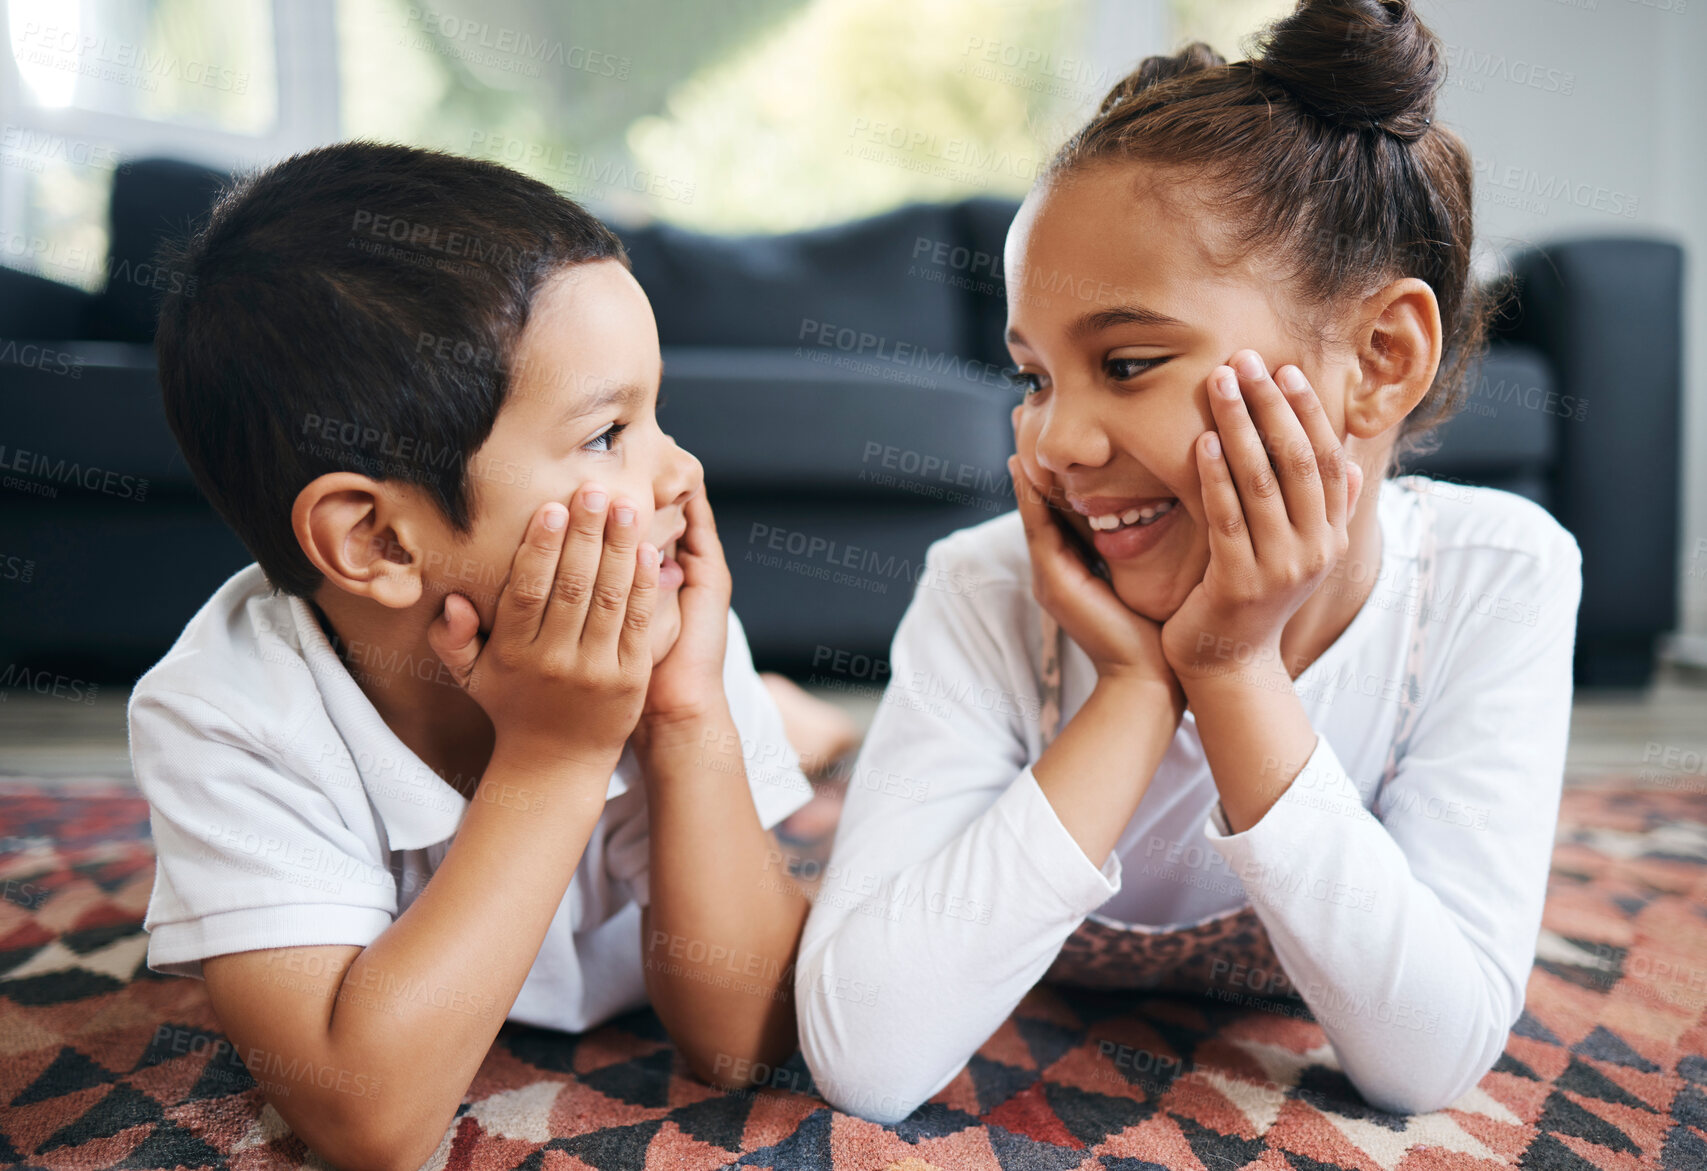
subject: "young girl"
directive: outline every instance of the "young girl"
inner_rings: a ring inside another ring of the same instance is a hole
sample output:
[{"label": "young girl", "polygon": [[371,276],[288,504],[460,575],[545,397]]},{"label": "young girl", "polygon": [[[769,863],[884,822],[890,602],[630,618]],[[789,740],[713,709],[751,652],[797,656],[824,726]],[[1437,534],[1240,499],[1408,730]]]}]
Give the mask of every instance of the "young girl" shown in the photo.
[{"label": "young girl", "polygon": [[1398,1113],[1439,1109],[1471,1088],[1496,1060],[1521,1010],[1541,915],[1567,736],[1581,558],[1573,538],[1534,503],[1497,491],[1387,475],[1396,456],[1455,409],[1482,334],[1482,307],[1470,282],[1471,163],[1461,139],[1431,120],[1442,50],[1403,0],[1304,0],[1249,60],[1228,65],[1203,45],[1141,63],[1061,152],[1020,209],[1007,241],[1010,349],[1027,394],[1015,411],[1017,511],[938,542],[922,581],[977,579],[976,591],[920,590],[895,636],[891,684],[868,738],[797,964],[797,1007],[805,1060],[833,1105],[892,1123],[946,1086],[1037,981],[1303,999],[1352,1083],[1375,1106]]}]

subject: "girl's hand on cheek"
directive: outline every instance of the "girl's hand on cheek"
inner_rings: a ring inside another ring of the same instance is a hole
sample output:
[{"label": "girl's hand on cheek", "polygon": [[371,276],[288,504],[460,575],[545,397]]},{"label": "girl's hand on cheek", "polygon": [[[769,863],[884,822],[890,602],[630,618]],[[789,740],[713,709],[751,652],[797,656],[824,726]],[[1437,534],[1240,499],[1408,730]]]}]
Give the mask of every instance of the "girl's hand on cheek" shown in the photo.
[{"label": "girl's hand on cheek", "polygon": [[1235,355],[1235,367],[1218,367],[1209,377],[1209,397],[1217,428],[1198,437],[1195,449],[1210,549],[1210,562],[1204,577],[1162,629],[1166,658],[1184,684],[1253,669],[1291,677],[1280,657],[1280,636],[1285,625],[1348,549],[1347,523],[1362,482],[1361,469],[1346,456],[1316,394],[1296,366],[1282,366],[1275,382],[1254,350]]},{"label": "girl's hand on cheek", "polygon": [[1107,582],[1095,575],[1072,547],[1048,503],[1050,492],[1030,480],[1018,455],[1010,456],[1008,466],[1026,535],[1031,565],[1033,595],[1065,633],[1091,657],[1101,679],[1122,678],[1178,686],[1162,652],[1160,625],[1126,607]]},{"label": "girl's hand on cheek", "polygon": [[681,629],[674,645],[653,670],[642,719],[643,728],[708,715],[724,702],[723,673],[732,583],[710,506],[703,489],[690,498],[685,507],[686,529],[677,544],[676,559],[683,568],[684,580],[678,589]]}]

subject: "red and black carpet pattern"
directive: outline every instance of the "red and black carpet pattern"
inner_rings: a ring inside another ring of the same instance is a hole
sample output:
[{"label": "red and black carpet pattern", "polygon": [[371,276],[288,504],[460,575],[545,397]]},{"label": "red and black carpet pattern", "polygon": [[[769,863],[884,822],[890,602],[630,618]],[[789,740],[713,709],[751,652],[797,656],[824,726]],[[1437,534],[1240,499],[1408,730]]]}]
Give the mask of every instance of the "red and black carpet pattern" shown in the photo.
[{"label": "red and black carpet pattern", "polygon": [[[796,1059],[756,1092],[724,1094],[690,1079],[651,1013],[634,1014],[580,1037],[506,1025],[429,1167],[499,1169],[753,1168],[990,1171],[1235,1171],[1392,1171],[1508,1167],[1561,1171],[1707,1168],[1707,795],[1608,788],[1566,794],[1544,929],[1524,1015],[1496,1069],[1453,1106],[1429,1115],[1394,1117],[1364,1105],[1335,1064],[1319,1028],[1295,1008],[1181,998],[1143,999],[1046,987],[1035,991],[944,1092],[902,1124],[885,1128],[829,1109]],[[148,973],[141,924],[153,874],[145,804],[128,789],[41,792],[13,786],[0,799],[0,1165],[59,1169],[324,1167],[289,1131],[219,1030],[199,982]]]}]

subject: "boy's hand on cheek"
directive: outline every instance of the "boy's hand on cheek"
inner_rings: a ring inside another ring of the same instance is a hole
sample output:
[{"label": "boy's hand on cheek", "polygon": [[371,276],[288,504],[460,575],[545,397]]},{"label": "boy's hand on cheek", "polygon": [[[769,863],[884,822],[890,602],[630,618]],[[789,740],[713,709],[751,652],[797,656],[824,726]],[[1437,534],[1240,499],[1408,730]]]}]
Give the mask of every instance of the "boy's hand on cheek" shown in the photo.
[{"label": "boy's hand on cheek", "polygon": [[639,717],[651,669],[649,626],[659,574],[658,551],[641,541],[634,506],[623,500],[608,502],[598,485],[583,485],[569,510],[554,501],[535,510],[498,599],[497,612],[488,638],[480,639],[474,606],[459,595],[448,595],[442,612],[429,629],[429,643],[451,673],[491,718],[496,734],[493,757],[530,772],[555,773],[567,760],[605,771],[613,768]]},{"label": "boy's hand on cheek", "polygon": [[1070,542],[1048,501],[1050,492],[1030,479],[1019,456],[1010,456],[1008,466],[1026,536],[1031,565],[1034,598],[1093,661],[1100,677],[1176,685],[1162,650],[1159,625],[1125,605],[1107,582],[1095,575]]},{"label": "boy's hand on cheek", "polygon": [[684,579],[679,591],[681,630],[673,646],[652,671],[641,722],[643,736],[663,727],[704,718],[727,706],[722,684],[732,583],[709,502],[703,489],[689,499],[685,507],[686,529],[677,544],[676,559],[683,568]]},{"label": "boy's hand on cheek", "polygon": [[1184,684],[1249,671],[1289,675],[1279,653],[1283,627],[1344,554],[1349,544],[1347,525],[1362,483],[1361,469],[1347,457],[1315,393],[1297,367],[1283,366],[1271,380],[1260,357],[1247,349],[1209,375],[1209,398],[1217,429],[1201,434],[1195,446],[1211,559],[1204,577],[1162,629],[1165,656]]}]

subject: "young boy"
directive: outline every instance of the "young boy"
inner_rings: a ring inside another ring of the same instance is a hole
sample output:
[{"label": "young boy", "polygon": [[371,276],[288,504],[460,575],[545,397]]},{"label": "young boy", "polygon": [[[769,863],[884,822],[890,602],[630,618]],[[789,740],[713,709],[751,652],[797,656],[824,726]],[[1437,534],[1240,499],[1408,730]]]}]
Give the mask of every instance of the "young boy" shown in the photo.
[{"label": "young boy", "polygon": [[775,865],[768,829],[811,797],[729,604],[730,583],[696,461],[660,430],[654,414],[661,364],[655,321],[614,234],[551,188],[496,165],[401,147],[352,142],[307,152],[238,185],[177,260],[195,279],[163,303],[157,345],[167,416],[198,484],[257,559],[212,596],[166,657],[138,681],[128,710],[134,775],[150,803],[159,863],[147,919],[152,969],[204,978],[215,1012],[270,1102],[311,1148],[341,1167],[416,1167],[435,1150],[504,1019],[578,1032],[650,1000],[695,1074],[725,1084],[794,1052],[791,967],[807,903]]}]

